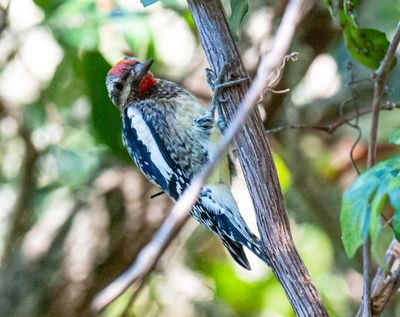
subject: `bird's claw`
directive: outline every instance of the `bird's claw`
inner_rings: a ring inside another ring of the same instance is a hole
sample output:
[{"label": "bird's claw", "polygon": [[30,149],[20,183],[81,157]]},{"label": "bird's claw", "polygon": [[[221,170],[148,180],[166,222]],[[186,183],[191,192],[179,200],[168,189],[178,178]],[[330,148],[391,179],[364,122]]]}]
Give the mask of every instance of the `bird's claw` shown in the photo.
[{"label": "bird's claw", "polygon": [[208,85],[210,86],[213,91],[214,94],[223,88],[228,87],[239,84],[240,83],[244,81],[248,80],[248,77],[235,80],[230,80],[232,79],[225,80],[226,75],[228,74],[227,69],[231,64],[229,63],[224,63],[220,71],[216,77],[214,73],[211,69],[207,68],[206,69],[206,77]]},{"label": "bird's claw", "polygon": [[218,107],[218,123],[222,131],[226,129],[226,123],[224,117],[223,119],[222,111],[220,108],[220,102],[226,102],[228,98],[223,98],[220,94],[221,90],[227,87],[231,87],[232,86],[237,85],[249,79],[250,78],[242,78],[233,80],[229,79],[225,80],[226,75],[228,74],[227,69],[230,63],[224,63],[220,71],[214,80],[214,74],[212,70],[206,67],[206,77],[208,85],[210,86],[213,92],[212,99],[210,107],[208,111],[214,114],[216,107]]}]

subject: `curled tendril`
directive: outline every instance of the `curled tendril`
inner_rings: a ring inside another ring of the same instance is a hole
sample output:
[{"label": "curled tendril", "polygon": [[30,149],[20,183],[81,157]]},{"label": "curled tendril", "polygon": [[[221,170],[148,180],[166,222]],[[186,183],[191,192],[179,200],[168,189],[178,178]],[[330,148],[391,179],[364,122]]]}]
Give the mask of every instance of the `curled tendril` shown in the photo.
[{"label": "curled tendril", "polygon": [[290,61],[297,61],[298,59],[299,53],[297,52],[292,52],[292,53],[285,56],[280,67],[276,69],[275,70],[271,75],[268,81],[269,84],[268,84],[260,95],[259,99],[256,103],[261,103],[264,97],[267,92],[271,92],[277,94],[283,94],[289,92],[290,90],[289,88],[281,90],[276,90],[274,89],[278,84],[282,76],[282,71],[285,67],[287,62]]},{"label": "curled tendril", "polygon": [[[350,73],[350,78],[346,85],[346,86],[350,88],[351,92],[351,98],[342,102],[339,109],[340,115],[347,125],[357,131],[357,136],[350,150],[349,154],[352,166],[356,170],[357,174],[360,174],[360,171],[355,161],[354,156],[354,151],[362,137],[362,131],[359,125],[359,111],[358,100],[359,96],[356,89],[356,85],[364,81],[370,81],[370,78],[359,79],[355,79],[355,73],[354,75],[355,68],[353,63],[349,62],[347,65],[347,69]],[[353,119],[349,120],[345,117],[344,109],[347,104],[351,104],[353,108],[356,115]]]}]

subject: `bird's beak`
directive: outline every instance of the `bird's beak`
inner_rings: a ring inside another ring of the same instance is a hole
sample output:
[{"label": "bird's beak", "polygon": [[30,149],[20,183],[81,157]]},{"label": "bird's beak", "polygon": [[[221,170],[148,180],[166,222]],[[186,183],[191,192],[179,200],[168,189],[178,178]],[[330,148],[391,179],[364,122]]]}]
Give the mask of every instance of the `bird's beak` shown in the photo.
[{"label": "bird's beak", "polygon": [[149,60],[144,62],[139,65],[140,66],[138,76],[140,78],[144,76],[149,70],[154,62],[154,60],[152,59]]}]

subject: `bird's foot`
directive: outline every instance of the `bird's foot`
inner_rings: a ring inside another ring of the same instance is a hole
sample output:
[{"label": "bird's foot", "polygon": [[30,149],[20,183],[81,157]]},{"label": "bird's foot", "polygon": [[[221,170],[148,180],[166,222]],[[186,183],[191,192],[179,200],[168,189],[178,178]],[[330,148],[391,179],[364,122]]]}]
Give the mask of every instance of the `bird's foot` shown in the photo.
[{"label": "bird's foot", "polygon": [[220,94],[222,90],[227,87],[231,87],[239,84],[250,79],[248,78],[243,78],[231,80],[232,79],[225,79],[227,72],[227,68],[229,65],[229,63],[224,63],[221,70],[217,76],[214,76],[213,70],[206,68],[206,77],[207,81],[213,92],[211,104],[208,110],[213,116],[217,107],[218,109],[218,125],[223,133],[226,129],[227,125],[220,106],[220,102],[225,102],[226,100]]}]

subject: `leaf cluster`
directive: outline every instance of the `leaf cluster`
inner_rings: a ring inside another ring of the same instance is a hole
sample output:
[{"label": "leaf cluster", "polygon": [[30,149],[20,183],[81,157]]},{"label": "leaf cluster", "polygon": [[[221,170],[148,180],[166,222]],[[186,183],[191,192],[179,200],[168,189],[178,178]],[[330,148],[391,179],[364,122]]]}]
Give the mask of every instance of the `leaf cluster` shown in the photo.
[{"label": "leaf cluster", "polygon": [[[366,171],[355,179],[351,186],[343,193],[341,215],[342,237],[346,253],[349,257],[353,257],[358,248],[364,243],[369,235],[374,246],[377,242],[384,225],[382,216],[388,208],[393,209],[393,217],[389,219],[396,239],[400,241],[400,155],[379,163]],[[396,144],[400,143],[399,131],[396,131],[391,138],[391,142]]]},{"label": "leaf cluster", "polygon": [[[363,65],[370,69],[375,70],[378,68],[389,46],[389,41],[388,41],[385,33],[375,29],[369,28],[362,28],[357,21],[357,13],[356,8],[359,1],[357,0],[324,0],[324,3],[327,7],[333,18],[336,19],[343,31],[344,40],[347,48],[352,57]],[[392,66],[394,66],[397,60],[395,60]]]}]

